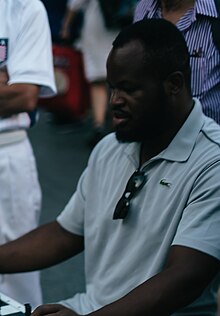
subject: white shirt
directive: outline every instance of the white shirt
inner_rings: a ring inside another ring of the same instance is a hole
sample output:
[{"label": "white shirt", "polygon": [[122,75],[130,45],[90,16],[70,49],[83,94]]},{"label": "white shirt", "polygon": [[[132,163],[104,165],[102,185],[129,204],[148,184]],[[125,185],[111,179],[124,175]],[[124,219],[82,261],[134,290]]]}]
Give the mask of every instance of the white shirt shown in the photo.
[{"label": "white shirt", "polygon": [[[54,78],[50,31],[46,12],[41,1],[37,0],[0,0],[0,67],[6,67],[9,76],[9,80],[8,84],[23,83],[35,84],[40,86],[40,97],[54,95],[56,91]],[[0,119],[0,131],[12,129],[29,127],[30,119],[28,113],[22,113],[6,119]]]}]

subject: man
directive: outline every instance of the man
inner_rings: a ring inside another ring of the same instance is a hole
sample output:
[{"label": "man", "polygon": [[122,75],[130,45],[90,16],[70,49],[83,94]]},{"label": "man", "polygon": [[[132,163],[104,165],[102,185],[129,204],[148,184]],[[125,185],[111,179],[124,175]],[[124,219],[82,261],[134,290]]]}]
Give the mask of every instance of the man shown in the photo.
[{"label": "man", "polygon": [[[37,105],[38,96],[49,96],[54,94],[55,90],[51,49],[50,33],[46,14],[41,2],[37,0],[1,0],[0,23],[0,138],[0,245],[20,236],[33,229],[37,226],[41,204],[41,195],[33,153],[27,135],[26,130],[34,123],[36,114],[34,111]],[[35,272],[30,274],[0,275],[0,291],[22,302],[30,301],[33,307],[42,303],[39,274]]]},{"label": "man", "polygon": [[213,41],[212,30],[212,20],[217,19],[218,13],[216,9],[214,0],[205,1],[201,0],[140,0],[137,5],[134,18],[134,21],[138,21],[147,18],[164,18],[174,23],[183,34],[187,43],[190,55],[190,61],[192,72],[192,90],[193,96],[200,99],[204,113],[215,120],[220,125],[220,53]]},{"label": "man", "polygon": [[42,305],[34,311],[33,316],[53,314],[54,315],[136,316],[147,315],[215,315],[216,309],[215,293],[217,285],[220,255],[219,239],[220,235],[220,187],[219,183],[220,163],[220,128],[214,121],[204,116],[199,101],[191,98],[189,57],[185,42],[181,34],[175,26],[164,20],[153,19],[139,22],[121,31],[114,43],[107,62],[107,78],[112,90],[110,100],[113,112],[113,121],[116,133],[108,135],[95,148],[91,155],[86,169],[80,179],[75,193],[57,220],[41,227],[15,241],[0,248],[0,272],[6,273],[39,269],[53,265],[85,250],[86,293],[77,293],[73,298],[62,301],[58,304]]}]

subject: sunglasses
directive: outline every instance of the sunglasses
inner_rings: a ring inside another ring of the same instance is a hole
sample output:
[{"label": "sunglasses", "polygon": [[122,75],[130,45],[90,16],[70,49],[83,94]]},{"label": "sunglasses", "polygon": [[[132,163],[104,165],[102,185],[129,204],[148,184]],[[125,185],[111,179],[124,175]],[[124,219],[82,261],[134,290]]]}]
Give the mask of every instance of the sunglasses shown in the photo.
[{"label": "sunglasses", "polygon": [[114,211],[113,218],[113,220],[118,219],[125,219],[128,213],[131,203],[131,199],[137,194],[147,181],[147,177],[144,172],[137,169],[131,176],[128,181],[124,192],[122,196],[118,202]]}]

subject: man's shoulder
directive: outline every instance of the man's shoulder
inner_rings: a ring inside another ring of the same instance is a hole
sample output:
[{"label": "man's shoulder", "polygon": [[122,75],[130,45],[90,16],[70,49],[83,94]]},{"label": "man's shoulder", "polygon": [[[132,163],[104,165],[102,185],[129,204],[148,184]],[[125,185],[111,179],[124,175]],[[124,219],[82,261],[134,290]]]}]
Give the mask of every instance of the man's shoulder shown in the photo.
[{"label": "man's shoulder", "polygon": [[218,147],[220,151],[220,126],[212,119],[206,116],[205,115],[205,119],[204,124],[202,130],[202,132],[206,139],[210,142],[216,145],[218,151]]},{"label": "man's shoulder", "polygon": [[98,153],[115,150],[116,148],[120,147],[120,145],[116,138],[115,133],[110,133],[104,137],[95,147],[93,151],[93,152]]},{"label": "man's shoulder", "polygon": [[10,11],[11,8],[11,11],[17,10],[17,13],[23,11],[21,10],[29,9],[33,12],[36,12],[40,10],[44,9],[44,5],[43,5],[42,1],[38,0],[4,0],[5,2]]},{"label": "man's shoulder", "polygon": [[110,133],[101,140],[95,147],[92,152],[90,159],[91,160],[98,162],[104,159],[109,159],[113,154],[116,155],[122,155],[123,152],[127,144],[118,142],[118,141],[116,138],[115,133]]},{"label": "man's shoulder", "polygon": [[151,18],[153,15],[155,11],[158,6],[159,3],[158,0],[151,0],[147,1],[145,0],[141,0],[137,2],[135,11],[134,16],[134,22],[144,19],[146,17],[147,17]]}]

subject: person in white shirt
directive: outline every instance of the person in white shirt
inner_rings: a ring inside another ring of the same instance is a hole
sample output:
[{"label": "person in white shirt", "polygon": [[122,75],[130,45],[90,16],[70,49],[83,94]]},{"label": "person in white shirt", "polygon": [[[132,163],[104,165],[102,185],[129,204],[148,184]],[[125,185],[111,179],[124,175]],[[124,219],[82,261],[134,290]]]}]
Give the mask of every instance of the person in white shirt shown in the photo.
[{"label": "person in white shirt", "polygon": [[[0,244],[6,243],[35,228],[38,224],[41,205],[41,195],[34,155],[26,131],[36,121],[36,111],[38,96],[51,96],[55,94],[56,90],[54,79],[50,31],[45,9],[39,0],[0,0],[0,127],[0,240]],[[0,292],[5,294],[23,303],[29,302],[34,307],[42,302],[39,272],[35,272],[30,274],[0,275]]]}]

